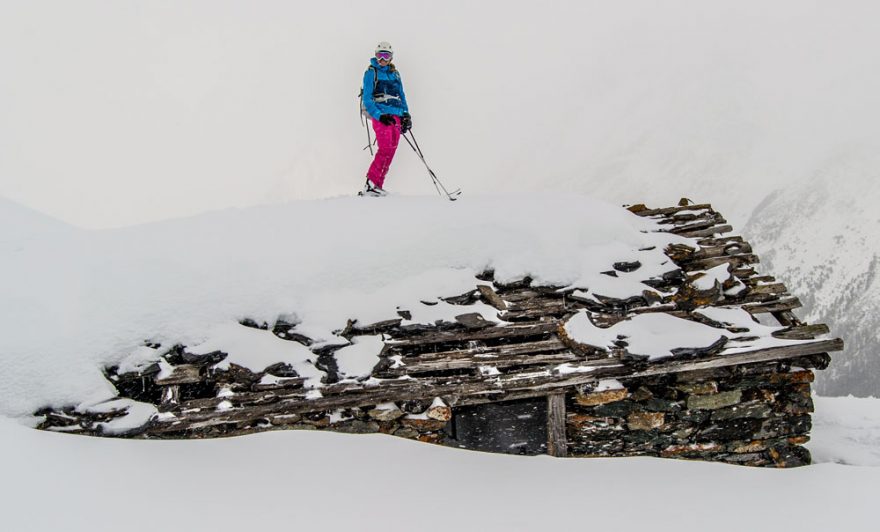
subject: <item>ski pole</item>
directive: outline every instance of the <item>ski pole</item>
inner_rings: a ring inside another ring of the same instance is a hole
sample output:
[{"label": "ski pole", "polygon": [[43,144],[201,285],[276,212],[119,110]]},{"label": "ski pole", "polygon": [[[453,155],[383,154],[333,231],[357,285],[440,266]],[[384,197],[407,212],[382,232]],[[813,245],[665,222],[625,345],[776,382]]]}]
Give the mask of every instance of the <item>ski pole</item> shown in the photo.
[{"label": "ski pole", "polygon": [[448,191],[427,163],[415,137],[411,128],[408,132],[412,140],[404,134],[402,136],[407,142],[425,166],[431,179],[439,195],[445,194],[450,201],[455,201],[461,193],[461,189],[457,189],[452,192]]}]

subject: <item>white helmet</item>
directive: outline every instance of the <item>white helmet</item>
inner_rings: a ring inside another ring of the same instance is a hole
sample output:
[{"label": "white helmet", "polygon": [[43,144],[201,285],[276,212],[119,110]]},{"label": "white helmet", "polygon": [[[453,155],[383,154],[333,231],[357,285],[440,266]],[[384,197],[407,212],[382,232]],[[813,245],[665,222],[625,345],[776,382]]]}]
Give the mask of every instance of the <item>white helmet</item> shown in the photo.
[{"label": "white helmet", "polygon": [[393,55],[393,50],[392,46],[389,42],[385,41],[382,41],[377,44],[375,51],[375,53],[378,53],[383,51],[392,53]]}]

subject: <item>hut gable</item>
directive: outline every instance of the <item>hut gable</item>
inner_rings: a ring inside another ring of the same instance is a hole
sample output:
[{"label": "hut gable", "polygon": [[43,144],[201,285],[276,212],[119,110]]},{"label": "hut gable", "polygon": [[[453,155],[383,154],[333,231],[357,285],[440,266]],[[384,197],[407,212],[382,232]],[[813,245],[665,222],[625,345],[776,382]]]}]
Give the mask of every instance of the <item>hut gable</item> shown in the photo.
[{"label": "hut gable", "polygon": [[616,257],[595,257],[599,276],[565,286],[550,286],[532,278],[500,279],[490,270],[475,276],[472,290],[458,294],[426,295],[419,307],[401,308],[377,323],[343,323],[332,340],[313,338],[292,319],[282,318],[271,324],[247,320],[211,331],[207,340],[196,345],[165,347],[149,343],[105,373],[121,398],[95,407],[46,408],[40,412],[45,430],[146,438],[197,438],[234,435],[276,429],[321,429],[360,433],[380,432],[433,443],[497,452],[567,456],[654,456],[704,459],[759,466],[790,466],[810,463],[806,444],[810,427],[812,370],[828,367],[830,352],[842,349],[842,340],[830,337],[827,326],[803,324],[793,312],[801,304],[781,283],[751,267],[759,260],[742,237],[726,236],[732,229],[710,205],[685,204],[661,210],[632,205],[632,213],[655,222],[659,243]]}]

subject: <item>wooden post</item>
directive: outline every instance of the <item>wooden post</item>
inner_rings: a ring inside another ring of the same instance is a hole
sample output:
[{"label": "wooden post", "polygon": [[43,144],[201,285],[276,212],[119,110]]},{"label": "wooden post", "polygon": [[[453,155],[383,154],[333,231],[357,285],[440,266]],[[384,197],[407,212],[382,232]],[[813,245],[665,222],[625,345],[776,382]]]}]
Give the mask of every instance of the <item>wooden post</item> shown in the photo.
[{"label": "wooden post", "polygon": [[165,387],[162,394],[161,405],[162,408],[167,410],[179,405],[180,402],[179,385],[170,385]]},{"label": "wooden post", "polygon": [[563,457],[567,456],[566,423],[565,393],[552,394],[547,396],[548,406],[547,429],[548,427],[548,441],[547,450],[549,455],[559,457]]}]

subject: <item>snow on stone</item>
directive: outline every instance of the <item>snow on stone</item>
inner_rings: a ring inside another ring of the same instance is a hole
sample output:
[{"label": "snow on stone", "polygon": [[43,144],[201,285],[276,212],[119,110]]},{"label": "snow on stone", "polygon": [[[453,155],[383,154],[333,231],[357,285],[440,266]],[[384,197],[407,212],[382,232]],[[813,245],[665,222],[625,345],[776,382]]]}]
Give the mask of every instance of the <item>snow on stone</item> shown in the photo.
[{"label": "snow on stone", "polygon": [[732,333],[726,330],[662,313],[647,313],[637,315],[619,322],[607,328],[598,327],[589,319],[589,310],[581,310],[564,324],[566,334],[575,342],[603,349],[613,349],[620,340],[627,343],[626,350],[631,354],[647,356],[649,360],[657,360],[673,356],[672,350],[679,348],[706,348],[725,336],[731,341],[724,348],[723,354],[733,354],[758,349],[791,345],[812,340],[784,340],[773,337],[772,333],[783,328],[763,325],[753,320],[750,314],[741,308],[709,307],[694,311],[712,320],[728,326],[748,329],[748,333]]},{"label": "snow on stone", "polygon": [[305,387],[316,387],[321,385],[320,380],[326,373],[315,367],[312,361],[318,357],[300,343],[280,339],[269,331],[243,326],[236,322],[227,322],[216,326],[211,330],[206,340],[186,349],[190,354],[201,355],[221,351],[229,355],[214,366],[218,369],[224,370],[229,368],[232,363],[250,370],[255,373],[259,373],[269,366],[278,363],[287,363],[302,377],[306,379]]},{"label": "snow on stone", "polygon": [[717,284],[720,285],[730,278],[729,265],[725,263],[699,273],[703,274],[693,282],[694,287],[699,290],[704,291],[713,289]]},{"label": "snow on stone", "polygon": [[158,413],[157,408],[152,404],[135,401],[131,399],[123,398],[121,399],[116,399],[87,407],[85,410],[92,413],[108,413],[116,411],[126,411],[125,415],[98,424],[101,428],[103,433],[111,435],[119,435],[127,433],[137,429],[143,426],[154,416]]},{"label": "snow on stone", "polygon": [[672,349],[679,348],[694,348],[707,347],[722,337],[724,331],[699,323],[679,318],[662,313],[650,313],[640,314],[617,323],[607,328],[596,327],[589,318],[589,312],[583,309],[565,323],[565,330],[569,337],[576,342],[604,349],[612,349],[615,341],[622,339],[628,344],[627,351],[634,354],[647,356],[650,361],[673,356]]},{"label": "snow on stone", "polygon": [[360,336],[352,339],[352,345],[337,350],[334,354],[339,371],[347,378],[353,378],[368,377],[372,372],[372,370],[380,360],[379,356],[384,346],[381,334],[375,336]]},{"label": "snow on stone", "polygon": [[[487,321],[497,323],[502,323],[498,316],[498,310],[484,303],[480,302],[465,306],[459,305],[454,305],[442,300],[438,296],[436,304],[428,305],[421,303],[405,307],[411,313],[412,319],[404,319],[401,325],[420,324],[432,325],[438,322],[455,322],[455,316],[463,314],[476,313],[480,315]],[[420,292],[417,287],[414,293]],[[407,297],[412,299],[412,294]]]},{"label": "snow on stone", "polygon": [[601,392],[611,390],[615,390],[624,388],[621,382],[615,379],[603,379],[598,382],[593,389],[594,392]]},{"label": "snow on stone", "polygon": [[140,371],[158,361],[162,352],[158,349],[146,346],[138,346],[132,350],[130,354],[119,363],[118,370],[120,374]]}]

